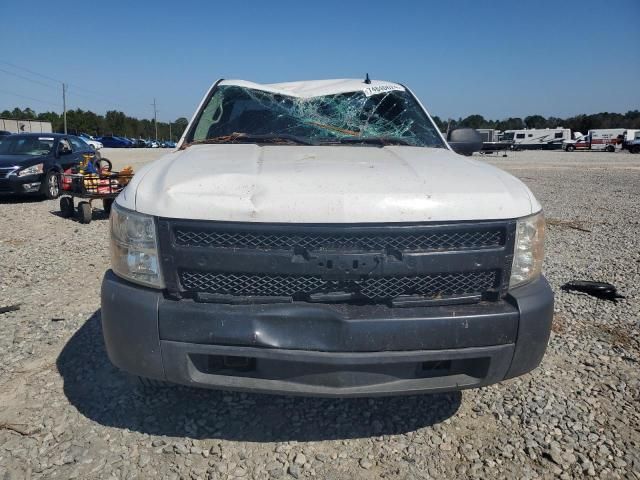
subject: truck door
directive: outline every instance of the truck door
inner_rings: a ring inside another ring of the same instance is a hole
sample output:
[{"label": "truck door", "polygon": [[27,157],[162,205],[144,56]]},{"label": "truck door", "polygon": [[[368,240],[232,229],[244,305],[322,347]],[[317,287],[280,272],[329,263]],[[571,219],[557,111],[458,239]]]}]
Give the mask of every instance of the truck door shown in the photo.
[{"label": "truck door", "polygon": [[591,148],[591,139],[590,135],[586,135],[577,139],[575,144],[575,148],[578,149],[583,150],[587,150]]}]

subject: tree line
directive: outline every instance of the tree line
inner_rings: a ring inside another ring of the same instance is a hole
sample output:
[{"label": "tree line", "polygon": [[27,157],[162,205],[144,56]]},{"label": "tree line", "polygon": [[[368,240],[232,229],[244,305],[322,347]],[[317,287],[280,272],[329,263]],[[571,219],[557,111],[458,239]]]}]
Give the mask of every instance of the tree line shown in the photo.
[{"label": "tree line", "polygon": [[552,128],[561,127],[584,133],[591,129],[625,128],[632,129],[640,129],[640,110],[632,110],[624,114],[605,112],[587,115],[582,114],[567,118],[551,117],[546,117],[539,115],[531,115],[524,118],[512,117],[501,120],[492,120],[486,119],[481,115],[474,114],[462,119],[445,121],[435,115],[433,119],[441,131],[462,127],[495,129],[503,131],[537,128]]},{"label": "tree line", "polygon": [[[113,135],[131,138],[138,138],[151,139],[155,138],[155,125],[153,120],[147,119],[139,119],[128,116],[122,112],[114,110],[107,111],[105,115],[100,115],[90,111],[76,109],[67,111],[67,131],[71,133],[85,133],[95,136]],[[51,122],[53,132],[64,132],[64,120],[62,115],[56,112],[47,112],[37,113],[29,108],[21,109],[16,107],[12,110],[5,110],[0,113],[0,118],[20,120],[35,120]],[[170,124],[166,122],[158,122],[158,140],[178,140],[189,123],[186,118],[180,117]]]},{"label": "tree line", "polygon": [[[444,120],[437,116],[433,116],[433,120],[441,131],[462,127],[479,128],[488,128],[500,130],[515,130],[527,128],[551,128],[562,127],[585,133],[590,129],[607,128],[619,128],[640,129],[640,110],[632,110],[624,114],[605,112],[587,115],[583,114],[567,118],[546,117],[539,115],[531,115],[524,118],[512,117],[501,120],[489,120],[477,114],[455,120]],[[94,136],[113,135],[134,138],[155,138],[155,128],[153,120],[133,118],[120,111],[113,110],[107,111],[105,115],[100,115],[90,111],[76,109],[67,111],[67,128],[69,132],[83,132]],[[30,108],[22,109],[16,107],[11,111],[5,110],[0,113],[0,118],[23,120],[38,120],[51,122],[54,132],[62,132],[64,127],[62,115],[56,112],[47,112],[37,113]],[[187,118],[181,117],[171,123],[171,136],[169,123],[158,121],[158,138],[176,140],[181,136],[188,123]]]}]

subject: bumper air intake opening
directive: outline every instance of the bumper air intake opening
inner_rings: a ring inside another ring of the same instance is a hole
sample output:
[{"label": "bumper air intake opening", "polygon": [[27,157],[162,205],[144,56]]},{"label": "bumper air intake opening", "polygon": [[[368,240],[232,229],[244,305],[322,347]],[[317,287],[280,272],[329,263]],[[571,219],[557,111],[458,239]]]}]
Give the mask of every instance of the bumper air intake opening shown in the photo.
[{"label": "bumper air intake opening", "polygon": [[246,373],[254,371],[256,367],[256,359],[251,357],[222,355],[211,355],[191,354],[191,360],[196,369],[204,373],[222,375],[236,375],[240,373]]},{"label": "bumper air intake opening", "polygon": [[476,358],[472,359],[444,360],[422,362],[419,368],[418,375],[422,378],[432,378],[458,375],[462,375],[473,378],[480,379],[486,377],[490,366],[490,358]]}]

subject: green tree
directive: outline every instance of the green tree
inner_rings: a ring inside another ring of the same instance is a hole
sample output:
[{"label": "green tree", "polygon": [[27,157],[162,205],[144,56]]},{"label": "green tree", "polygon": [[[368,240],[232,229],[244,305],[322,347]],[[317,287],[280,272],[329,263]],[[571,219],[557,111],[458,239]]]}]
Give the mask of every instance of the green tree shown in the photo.
[{"label": "green tree", "polygon": [[117,111],[112,110],[106,112],[105,119],[105,128],[106,132],[115,135],[125,135],[125,119],[126,117],[124,113]]},{"label": "green tree", "polygon": [[495,128],[503,131],[506,130],[515,130],[524,129],[525,125],[522,119],[518,117],[511,117],[505,120],[498,121]]},{"label": "green tree", "polygon": [[467,117],[458,123],[460,127],[465,127],[477,129],[480,128],[487,128],[487,122],[482,115],[475,114]]},{"label": "green tree", "polygon": [[534,128],[547,128],[547,121],[544,116],[538,115],[532,115],[525,117],[524,122],[527,128],[531,129]]},{"label": "green tree", "polygon": [[189,122],[187,118],[183,117],[180,117],[174,121],[172,125],[172,134],[174,139],[179,139],[183,134]]}]

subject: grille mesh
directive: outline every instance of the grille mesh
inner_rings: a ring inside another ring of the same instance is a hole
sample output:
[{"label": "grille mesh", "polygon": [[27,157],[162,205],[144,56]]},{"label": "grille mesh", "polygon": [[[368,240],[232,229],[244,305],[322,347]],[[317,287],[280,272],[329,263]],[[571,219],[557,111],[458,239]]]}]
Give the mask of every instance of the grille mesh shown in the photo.
[{"label": "grille mesh", "polygon": [[0,168],[0,178],[5,178],[7,177],[9,173],[10,173],[17,169],[15,167],[11,167],[9,168]]},{"label": "grille mesh", "polygon": [[297,298],[303,298],[312,293],[322,292],[343,291],[357,293],[364,297],[371,299],[394,298],[401,295],[445,296],[479,294],[495,287],[497,271],[484,271],[422,275],[417,276],[364,278],[345,281],[336,281],[326,280],[319,276],[307,275],[303,276],[183,271],[180,275],[181,282],[186,291],[252,296],[285,296]]},{"label": "grille mesh", "polygon": [[499,228],[480,230],[442,230],[430,232],[407,232],[359,234],[339,233],[275,233],[217,230],[204,230],[176,227],[174,231],[176,243],[181,246],[260,249],[291,250],[297,247],[313,251],[326,250],[376,250],[395,249],[401,251],[424,251],[469,249],[493,247],[504,245],[504,231]]}]

